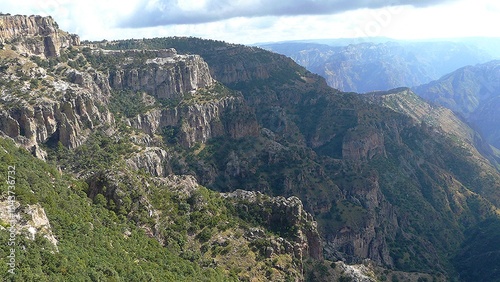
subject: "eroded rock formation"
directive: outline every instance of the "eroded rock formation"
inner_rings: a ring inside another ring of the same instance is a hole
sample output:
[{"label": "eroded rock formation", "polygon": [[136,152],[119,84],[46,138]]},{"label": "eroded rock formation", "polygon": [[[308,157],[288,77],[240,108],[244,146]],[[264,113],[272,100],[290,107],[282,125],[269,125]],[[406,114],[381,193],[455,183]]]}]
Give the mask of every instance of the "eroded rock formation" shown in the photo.
[{"label": "eroded rock formation", "polygon": [[18,46],[19,51],[34,55],[41,55],[47,57],[55,57],[59,56],[61,48],[80,45],[80,40],[77,35],[69,34],[59,29],[58,25],[51,17],[14,15],[16,16],[2,15],[0,18],[0,42],[9,42]]}]

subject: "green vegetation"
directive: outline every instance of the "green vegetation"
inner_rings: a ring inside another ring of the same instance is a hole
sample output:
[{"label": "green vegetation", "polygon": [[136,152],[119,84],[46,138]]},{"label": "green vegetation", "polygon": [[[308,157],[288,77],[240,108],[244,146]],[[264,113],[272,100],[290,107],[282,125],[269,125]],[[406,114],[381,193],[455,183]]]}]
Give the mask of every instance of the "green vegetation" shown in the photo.
[{"label": "green vegetation", "polygon": [[170,37],[166,38],[132,39],[127,40],[98,42],[92,42],[97,44],[102,48],[112,50],[142,49],[153,49],[151,50],[159,49],[174,48],[182,53],[188,53],[188,51],[193,54],[200,54],[203,52],[216,50],[220,48],[227,48],[228,44],[222,41],[212,40],[202,40],[198,38],[190,37]]},{"label": "green vegetation", "polygon": [[81,172],[81,171],[90,172],[95,172],[108,169],[114,167],[123,167],[123,158],[136,151],[131,147],[131,143],[123,138],[112,138],[107,136],[101,132],[97,132],[88,138],[87,142],[74,150],[70,150],[66,148],[59,142],[54,143],[50,140],[48,144],[49,154],[49,160],[53,161],[55,165],[58,165],[70,171]]},{"label": "green vegetation", "polygon": [[[57,249],[39,233],[33,241],[19,234],[19,275],[9,280],[28,281],[248,281],[255,277],[268,281],[293,281],[303,276],[311,281],[351,279],[329,261],[303,261],[276,241],[297,239],[299,234],[305,235],[312,224],[295,224],[283,207],[277,208],[271,204],[269,196],[263,196],[255,202],[226,199],[216,192],[198,186],[191,176],[210,189],[226,192],[238,189],[255,190],[274,196],[298,196],[317,220],[324,239],[335,246],[328,259],[357,263],[363,248],[371,248],[365,253],[379,263],[391,263],[397,271],[422,272],[453,279],[465,264],[476,266],[482,258],[491,258],[492,277],[496,276],[497,255],[487,252],[488,241],[496,242],[496,223],[492,222],[494,205],[499,203],[500,175],[465,146],[463,140],[443,135],[429,124],[418,124],[408,116],[370,102],[360,95],[340,92],[327,88],[323,80],[285,58],[260,49],[191,38],[159,38],[98,43],[108,49],[149,49],[176,48],[179,53],[199,54],[208,62],[212,74],[220,83],[177,98],[156,100],[142,91],[112,90],[108,105],[99,104],[101,112],[108,109],[116,116],[116,124],[96,124],[84,144],[71,150],[63,146],[56,130],[43,147],[48,152],[47,163],[37,160],[8,141],[0,138],[1,178],[10,163],[18,168],[17,198],[22,205],[39,204],[45,209],[58,243]],[[108,53],[83,47],[64,50],[60,58],[48,60],[32,57],[22,66],[15,52],[0,49],[1,69],[16,78],[0,77],[0,87],[15,98],[1,103],[15,117],[25,101],[32,103],[45,95],[61,97],[50,88],[49,79],[66,79],[72,68],[97,79],[109,75],[111,80],[120,66],[140,69],[156,52]],[[222,136],[205,141],[195,140],[193,148],[183,148],[182,138],[200,128],[190,128],[182,112],[199,107],[220,110],[214,104],[235,100],[214,119]],[[149,133],[128,127],[124,120],[153,110],[177,111],[172,125],[160,128],[145,140],[135,141]],[[167,153],[158,160],[142,154],[158,147]],[[403,280],[405,276],[387,271],[381,280]],[[169,177],[153,177],[147,172],[160,166]],[[48,76],[42,80],[39,74],[30,72],[35,66],[46,67]],[[132,170],[130,164],[141,157],[147,160],[135,165],[146,169]],[[239,138],[228,138],[233,131],[253,133]],[[0,242],[8,240],[8,231],[1,229]],[[0,251],[4,260],[9,249],[3,244]],[[0,271],[6,271],[5,261],[1,261]],[[353,244],[352,237],[360,240],[363,244]],[[470,279],[480,277],[474,272],[470,272]],[[1,220],[0,225],[5,229],[9,223]]]},{"label": "green vegetation", "polygon": [[500,219],[496,218],[486,220],[471,228],[466,233],[466,238],[464,242],[453,260],[462,281],[500,281],[500,267],[498,263],[500,260]]},{"label": "green vegetation", "polygon": [[116,115],[116,114],[125,116],[123,117],[131,118],[144,113],[148,111],[151,107],[146,105],[143,99],[143,93],[138,91],[126,90],[113,90],[112,93],[109,106],[109,110]]},{"label": "green vegetation", "polygon": [[[17,235],[18,243],[16,250],[16,274],[12,276],[4,275],[7,271],[6,257],[9,252],[9,245],[2,243],[0,247],[0,271],[6,281],[179,281],[230,281],[221,269],[202,268],[197,264],[181,257],[175,252],[161,246],[156,239],[148,237],[143,229],[131,221],[99,205],[99,203],[91,204],[86,194],[88,185],[65,174],[61,175],[54,167],[36,159],[23,149],[18,149],[9,141],[0,138],[0,178],[4,184],[8,165],[16,165],[16,198],[22,205],[40,203],[45,210],[52,226],[53,232],[58,239],[58,251],[45,239],[38,235],[34,241],[26,239],[25,235]],[[9,232],[0,231],[0,242],[7,242]],[[2,184],[2,195],[6,195],[6,186]]]},{"label": "green vegetation", "polygon": [[[130,171],[119,165],[121,157],[126,156],[129,145],[97,133],[73,152],[63,148],[60,143],[50,151],[51,160],[66,167],[65,171],[77,171],[84,175],[90,175],[84,181],[78,180],[67,174],[58,172],[55,167],[34,158],[23,149],[18,149],[9,141],[0,138],[1,176],[7,175],[7,165],[15,165],[17,178],[16,195],[21,205],[39,203],[45,210],[50,221],[53,233],[59,241],[56,250],[40,233],[33,242],[20,234],[16,259],[19,263],[15,276],[8,277],[6,281],[98,281],[102,280],[129,281],[231,281],[257,276],[280,277],[271,262],[275,257],[269,258],[255,255],[264,252],[258,243],[253,251],[249,249],[251,245],[241,234],[248,228],[260,226],[259,222],[247,221],[246,217],[234,208],[234,204],[219,195],[202,187],[196,187],[187,194],[181,191],[187,188],[158,183],[143,173]],[[283,258],[287,263],[279,263],[280,267],[286,267],[290,280],[301,274],[295,271],[297,264],[290,258]],[[0,250],[4,261],[9,250],[7,244],[3,244]],[[0,232],[0,240],[5,243],[10,234],[4,230]],[[7,273],[6,262],[1,260],[0,272]],[[260,240],[269,240],[275,235],[267,235]],[[226,244],[219,243],[221,236],[225,236]],[[2,194],[5,195],[6,187],[2,186]],[[213,259],[220,261],[215,266]],[[115,163],[113,168],[108,163]]]}]

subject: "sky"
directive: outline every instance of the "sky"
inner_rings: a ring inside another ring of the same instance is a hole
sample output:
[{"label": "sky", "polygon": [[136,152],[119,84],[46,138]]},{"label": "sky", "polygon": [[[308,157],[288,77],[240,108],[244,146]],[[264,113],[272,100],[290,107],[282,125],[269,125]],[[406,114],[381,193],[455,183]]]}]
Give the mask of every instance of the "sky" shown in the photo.
[{"label": "sky", "polygon": [[500,1],[495,0],[322,0],[131,0],[3,0],[0,4],[0,12],[15,14],[52,16],[58,23],[61,29],[80,35],[82,40],[120,39],[177,36],[191,36],[244,44],[293,40],[368,37],[380,36],[398,39],[426,39],[479,36],[492,37],[500,37]]}]

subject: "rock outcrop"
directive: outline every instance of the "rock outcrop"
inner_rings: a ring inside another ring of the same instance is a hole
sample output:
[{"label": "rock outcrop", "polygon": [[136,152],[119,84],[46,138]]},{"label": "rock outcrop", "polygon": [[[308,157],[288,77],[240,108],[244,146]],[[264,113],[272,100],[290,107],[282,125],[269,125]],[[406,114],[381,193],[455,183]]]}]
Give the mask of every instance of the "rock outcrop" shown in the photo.
[{"label": "rock outcrop", "polygon": [[88,134],[88,130],[92,130],[98,123],[111,122],[112,118],[108,112],[100,112],[97,107],[91,95],[81,93],[84,95],[73,97],[64,97],[62,101],[48,101],[40,105],[28,106],[18,109],[4,110],[0,112],[0,130],[4,131],[8,136],[27,147],[35,147],[50,140],[54,142],[60,141],[65,146],[69,148],[74,148],[82,144]]},{"label": "rock outcrop", "polygon": [[[294,251],[296,257],[302,260],[305,257],[311,257],[315,259],[323,259],[321,239],[317,230],[317,225],[311,214],[307,213],[304,209],[301,201],[296,197],[285,198],[281,196],[275,197],[270,197],[258,192],[241,190],[237,190],[233,192],[221,194],[226,198],[232,199],[241,208],[247,211],[251,217],[259,218],[263,220],[263,224],[284,237],[281,243],[275,243],[265,252],[272,253],[282,249],[286,251],[287,247]],[[258,232],[253,232],[256,234],[248,234],[248,236],[258,236]],[[251,208],[252,204],[255,208]]]},{"label": "rock outcrop", "polygon": [[363,183],[351,185],[350,195],[351,199],[358,202],[364,209],[364,219],[356,225],[348,224],[341,227],[335,232],[325,234],[325,256],[329,259],[346,261],[350,263],[355,262],[360,262],[358,258],[368,258],[378,264],[389,266],[393,266],[394,262],[390,255],[388,240],[393,239],[399,227],[395,208],[387,202],[379,186],[379,179],[377,175],[373,174]]},{"label": "rock outcrop", "polygon": [[227,97],[219,100],[215,100],[204,103],[194,104],[184,104],[178,107],[168,108],[162,110],[156,109],[129,119],[127,123],[132,127],[151,135],[156,134],[163,134],[162,130],[166,128],[175,128],[174,138],[182,145],[186,147],[191,147],[197,143],[204,143],[211,138],[221,136],[227,136],[233,138],[239,138],[245,136],[257,136],[259,128],[255,117],[250,110],[241,97]]},{"label": "rock outcrop", "polygon": [[80,45],[80,40],[78,36],[67,33],[59,29],[58,25],[51,17],[33,16],[24,16],[20,15],[12,16],[3,14],[0,18],[0,42],[4,43],[7,42],[16,45],[19,51],[34,55],[40,55],[46,57],[56,57],[60,55],[60,49],[63,48]]},{"label": "rock outcrop", "polygon": [[[15,233],[24,235],[31,240],[35,240],[35,236],[41,236],[49,241],[54,247],[57,252],[59,247],[57,247],[58,241],[53,235],[51,226],[44,209],[39,204],[27,205],[23,206],[19,201],[0,201],[0,230],[8,229],[12,229]],[[3,226],[9,226],[6,228]]]},{"label": "rock outcrop", "polygon": [[143,152],[139,152],[135,154],[127,160],[127,165],[135,170],[142,170],[146,171],[152,175],[157,177],[161,177],[167,175],[164,164],[168,156],[167,152],[161,148],[155,147],[147,147]]},{"label": "rock outcrop", "polygon": [[356,128],[353,130],[349,131],[344,138],[342,146],[342,155],[345,160],[354,161],[367,161],[371,159],[377,155],[385,155],[384,137],[381,133],[371,129],[367,128]]},{"label": "rock outcrop", "polygon": [[181,99],[185,96],[198,89],[212,86],[215,82],[210,74],[208,66],[204,60],[198,55],[178,55],[174,49],[168,49],[164,50],[142,51],[114,52],[107,51],[105,54],[112,56],[118,54],[123,55],[129,59],[140,56],[150,56],[151,58],[146,60],[144,65],[136,66],[126,63],[120,66],[117,70],[110,73],[109,79],[111,87],[118,90],[125,89],[130,89],[136,91],[146,91],[147,93],[160,99]]}]

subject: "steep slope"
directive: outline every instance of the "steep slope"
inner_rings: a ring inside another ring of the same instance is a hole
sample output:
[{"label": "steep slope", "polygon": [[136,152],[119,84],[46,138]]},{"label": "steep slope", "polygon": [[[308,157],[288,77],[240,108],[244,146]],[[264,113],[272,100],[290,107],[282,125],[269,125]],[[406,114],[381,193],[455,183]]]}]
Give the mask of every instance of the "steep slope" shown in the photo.
[{"label": "steep slope", "polygon": [[[165,165],[180,151],[186,151],[215,137],[236,138],[256,135],[258,130],[255,116],[249,109],[240,93],[227,88],[212,78],[207,65],[198,55],[179,55],[172,49],[152,51],[108,52],[81,46],[61,46],[57,56],[46,56],[41,53],[23,54],[16,42],[5,42],[0,51],[2,73],[0,133],[1,181],[15,187],[15,201],[8,186],[2,186],[1,206],[2,276],[9,281],[115,280],[134,281],[154,280],[163,281],[235,281],[240,280],[304,281],[305,259],[322,260],[321,246],[315,223],[297,198],[275,198],[252,192],[221,195],[203,188],[190,176],[173,175]],[[49,18],[34,17],[35,22],[21,39],[36,45],[46,40],[35,30],[44,30],[46,23],[57,27]],[[9,268],[7,255],[12,253],[7,242],[10,236],[17,237],[16,262]],[[32,23],[32,17],[16,18],[9,30],[23,30],[26,22]],[[23,147],[50,164],[34,159]]]},{"label": "steep slope", "polygon": [[0,44],[11,44],[22,53],[30,55],[39,55],[45,57],[56,57],[60,55],[60,49],[66,47],[79,45],[80,41],[77,35],[67,33],[59,29],[57,23],[51,17],[14,15],[16,16],[4,15],[0,15]]},{"label": "steep slope", "polygon": [[[20,201],[53,209],[55,215],[46,212],[51,226],[58,222],[60,229],[51,230],[58,241],[61,263],[43,266],[35,275],[60,279],[65,268],[72,275],[81,270],[89,277],[124,279],[137,275],[144,280],[204,280],[331,281],[350,279],[383,280],[384,275],[392,275],[393,279],[433,279],[444,281],[458,277],[453,259],[470,246],[469,236],[483,221],[495,219],[496,208],[500,203],[500,175],[469,143],[475,133],[457,134],[462,127],[449,112],[426,120],[431,107],[404,90],[398,95],[365,96],[341,92],[328,87],[324,79],[307,71],[286,57],[257,48],[193,38],[158,38],[95,43],[60,49],[60,56],[46,59],[38,56],[21,57],[10,42],[4,46],[4,67],[1,103],[3,110],[0,128],[5,138],[34,151],[50,164],[38,169],[42,162],[29,157],[25,151],[3,141],[5,164],[16,160],[33,164],[35,174],[49,170],[79,184],[72,186],[65,182],[50,189],[49,178],[29,176],[30,166],[26,166]],[[81,259],[63,250],[78,250],[94,240],[104,244],[88,248],[107,261],[106,267],[87,274],[83,269],[99,263],[84,251]],[[102,232],[114,232],[112,242],[84,229],[90,240],[79,243],[71,239],[94,219],[111,229],[93,228]],[[150,256],[138,256],[123,240],[149,236]],[[58,213],[82,205],[88,217],[75,210],[62,223]],[[84,103],[64,103],[71,98],[77,101],[88,94],[91,98]],[[43,101],[48,101],[54,110],[39,108]],[[45,192],[58,194],[57,201],[44,196]],[[144,271],[136,274],[132,263],[139,264]],[[64,139],[69,127],[74,138]],[[111,245],[119,251],[105,253]],[[199,187],[199,183],[221,193]],[[48,132],[33,139],[36,132]],[[37,82],[37,75],[44,78],[44,82]],[[364,261],[366,265],[347,265]],[[85,118],[91,109],[90,121]]]},{"label": "steep slope", "polygon": [[332,46],[310,43],[281,43],[262,45],[263,48],[289,56],[307,69],[324,77],[331,87],[345,91],[352,91],[361,93],[379,90],[386,90],[398,87],[410,87],[426,83],[462,66],[485,62],[492,57],[476,48],[465,44],[448,42],[424,42],[420,43],[400,42],[390,42],[384,43],[364,43],[345,46]]},{"label": "steep slope", "polygon": [[373,97],[339,92],[327,87],[323,79],[304,70],[285,57],[273,54],[260,49],[190,38],[160,38],[147,40],[131,40],[106,43],[105,48],[174,48],[181,53],[200,54],[208,63],[212,76],[229,87],[240,91],[250,107],[254,109],[261,129],[260,136],[231,140],[220,138],[213,139],[186,157],[176,160],[173,171],[195,175],[204,184],[216,190],[229,191],[240,188],[257,190],[276,195],[295,195],[302,199],[307,209],[317,217],[320,231],[325,242],[324,254],[328,259],[355,262],[366,257],[384,266],[409,271],[422,271],[454,276],[453,265],[449,254],[458,250],[464,239],[464,230],[494,215],[495,205],[499,204],[500,175],[472,145],[475,133],[450,112],[443,109],[441,114],[426,118],[432,107],[412,94],[413,99],[403,99],[407,104],[396,107],[390,103],[374,102]]},{"label": "steep slope", "polygon": [[418,96],[408,88],[399,88],[387,91],[369,93],[365,94],[372,99],[374,102],[411,117],[417,121],[433,127],[452,138],[463,142],[462,147],[466,147],[476,156],[478,161],[482,162],[482,157],[488,159],[493,166],[498,166],[500,157],[495,149],[477,132],[451,110],[442,106],[432,105],[428,103],[422,98]]},{"label": "steep slope", "polygon": [[500,122],[500,117],[498,111],[500,107],[500,61],[492,61],[487,63],[474,66],[470,66],[464,67],[444,76],[437,80],[424,85],[419,86],[414,89],[417,94],[430,101],[437,104],[451,109],[463,117],[480,132],[485,136],[486,140],[498,148],[500,148],[500,134],[498,125]]},{"label": "steep slope", "polygon": [[[303,210],[301,202],[296,198],[273,198],[248,192],[254,199],[250,211],[244,211],[240,206],[250,206],[248,196],[244,197],[237,194],[222,196],[198,185],[191,176],[172,176],[168,178],[152,178],[124,168],[109,168],[93,175],[85,181],[77,179],[31,156],[27,151],[16,148],[13,141],[0,139],[1,179],[4,184],[7,179],[16,190],[9,190],[15,198],[7,198],[7,187],[2,185],[1,207],[9,207],[0,214],[0,238],[3,243],[14,237],[15,245],[2,244],[0,251],[2,255],[0,270],[5,281],[41,281],[110,280],[143,281],[147,279],[162,281],[237,281],[255,279],[279,281],[302,281],[302,258],[317,253],[319,238],[312,217]],[[283,213],[288,214],[287,221],[275,221],[276,216]],[[108,146],[127,146],[124,141]],[[14,261],[7,257],[12,253],[14,247]],[[280,230],[293,230],[286,233]]]}]

